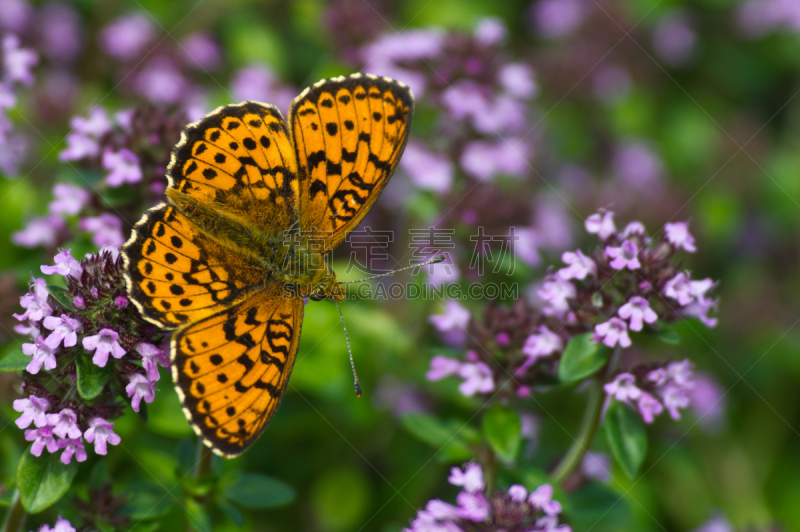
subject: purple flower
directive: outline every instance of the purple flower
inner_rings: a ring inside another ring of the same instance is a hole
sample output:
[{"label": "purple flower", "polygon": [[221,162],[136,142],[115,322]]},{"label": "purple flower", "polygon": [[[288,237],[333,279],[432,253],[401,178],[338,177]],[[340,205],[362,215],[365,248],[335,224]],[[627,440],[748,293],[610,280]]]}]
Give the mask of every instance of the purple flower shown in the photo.
[{"label": "purple flower", "polygon": [[133,349],[142,357],[142,363],[148,379],[153,382],[158,381],[160,377],[158,369],[158,365],[167,368],[170,364],[169,359],[165,351],[152,344],[142,342],[135,345]]},{"label": "purple flower", "polygon": [[42,366],[48,371],[56,368],[57,364],[53,349],[52,349],[45,344],[44,336],[40,335],[37,339],[35,344],[29,343],[23,343],[22,350],[25,355],[33,357],[26,368],[26,371],[35,375],[41,370]]},{"label": "purple flower", "polygon": [[52,1],[45,4],[42,8],[37,25],[48,30],[41,32],[40,37],[42,41],[41,48],[48,57],[56,62],[64,62],[73,60],[80,52],[82,41],[81,37],[80,16],[76,11],[65,3]]},{"label": "purple flower", "polygon": [[514,227],[514,237],[512,243],[513,248],[513,253],[529,266],[536,266],[541,262],[541,258],[538,249],[540,241],[540,237],[539,232],[532,228],[528,227]]},{"label": "purple flower", "polygon": [[713,517],[708,521],[702,525],[702,527],[695,530],[692,532],[734,532],[734,529],[723,515],[718,515]]},{"label": "purple flower", "polygon": [[554,315],[559,317],[563,317],[569,309],[569,304],[567,300],[576,297],[576,288],[572,283],[550,274],[546,279],[541,288],[537,292],[538,296],[547,304],[541,311],[547,315]]},{"label": "purple flower", "polygon": [[117,187],[127,183],[136,183],[142,180],[142,173],[137,156],[129,150],[123,148],[116,152],[107,148],[103,154],[102,163],[104,168],[111,172],[106,178],[107,184],[112,187]]},{"label": "purple flower", "polygon": [[77,415],[71,408],[64,408],[60,413],[47,414],[47,423],[53,427],[53,434],[62,438],[79,439],[82,434],[77,422]]},{"label": "purple flower", "polygon": [[557,275],[564,280],[577,279],[581,280],[587,277],[596,275],[596,265],[593,260],[587,257],[579,250],[575,252],[564,252],[562,255],[563,262],[569,266],[558,270]]},{"label": "purple flower", "polygon": [[233,75],[231,83],[231,91],[235,100],[240,101],[250,100],[274,103],[280,110],[287,110],[296,93],[293,89],[281,85],[273,71],[264,65],[250,65],[238,71]]},{"label": "purple flower", "polygon": [[110,246],[118,248],[124,243],[124,238],[122,232],[122,221],[116,216],[109,213],[104,213],[96,217],[89,217],[81,219],[79,223],[80,229],[94,234],[91,242],[98,246]]},{"label": "purple flower", "polygon": [[197,32],[186,37],[181,41],[180,46],[186,62],[189,66],[203,70],[213,70],[220,66],[222,59],[222,55],[219,46],[207,33]]},{"label": "purple flower", "polygon": [[671,385],[666,385],[660,392],[661,398],[665,407],[673,419],[676,420],[680,419],[680,414],[679,409],[687,408],[690,404],[690,400],[687,389],[682,387]]},{"label": "purple flower", "polygon": [[610,458],[607,454],[600,452],[590,452],[585,453],[581,463],[581,470],[586,477],[597,480],[601,482],[608,482],[611,478],[611,470],[612,466]]},{"label": "purple flower", "polygon": [[525,99],[534,97],[538,91],[533,72],[528,65],[521,63],[511,63],[501,67],[498,73],[499,82],[508,93],[515,97]]},{"label": "purple flower", "polygon": [[100,367],[104,367],[107,363],[109,355],[118,359],[125,355],[126,351],[119,343],[119,335],[116,331],[106,328],[102,328],[96,335],[83,337],[82,346],[88,351],[95,351],[92,359],[94,364]]},{"label": "purple flower", "polygon": [[407,144],[403,157],[400,162],[401,166],[418,188],[430,190],[442,194],[448,192],[452,184],[454,169],[452,164],[448,158],[428,151],[422,143],[413,141]]},{"label": "purple flower", "polygon": [[136,79],[136,88],[139,94],[154,103],[161,104],[174,104],[186,98],[186,94],[190,87],[187,81],[172,60],[166,57],[158,57],[148,62]]},{"label": "purple flower", "polygon": [[560,336],[552,332],[544,325],[538,327],[538,332],[531,334],[527,339],[522,349],[522,353],[529,357],[531,362],[535,362],[538,358],[548,356],[563,349],[563,341]]},{"label": "purple flower", "polygon": [[688,222],[678,222],[676,223],[669,223],[665,225],[665,230],[668,241],[678,249],[683,249],[688,252],[696,252],[696,249],[693,236],[688,232]]},{"label": "purple flower", "polygon": [[613,268],[619,270],[625,269],[634,270],[640,268],[641,264],[638,258],[638,254],[639,250],[637,245],[630,240],[624,240],[620,247],[607,246],[605,249],[606,256],[612,259],[609,264]]},{"label": "purple flower", "polygon": [[57,254],[54,259],[55,263],[55,266],[42,265],[40,269],[43,273],[48,275],[59,274],[66,277],[70,276],[76,279],[80,279],[83,269],[78,260],[72,257],[70,249],[64,249]]},{"label": "purple flower", "polygon": [[49,204],[49,210],[51,214],[59,214],[74,215],[87,205],[90,199],[90,193],[86,190],[76,185],[65,183],[59,183],[53,186],[53,194],[56,199]]},{"label": "purple flower", "polygon": [[587,14],[587,7],[583,0],[541,0],[532,4],[531,14],[536,35],[548,39],[553,39],[565,37],[571,34],[580,26]]},{"label": "purple flower", "polygon": [[508,490],[508,494],[510,499],[516,502],[521,503],[525,502],[528,494],[527,489],[523,486],[519,484],[515,484],[510,486]]},{"label": "purple flower", "polygon": [[452,485],[462,487],[469,493],[475,493],[483,490],[485,486],[481,466],[472,462],[467,464],[463,470],[457,467],[452,467],[448,482]]},{"label": "purple flower", "polygon": [[62,439],[58,441],[58,447],[64,450],[61,456],[61,461],[65,464],[69,464],[74,455],[78,462],[84,462],[87,458],[87,454],[83,443],[81,439]]},{"label": "purple flower", "polygon": [[18,320],[23,321],[27,319],[33,322],[41,321],[43,318],[52,314],[52,308],[47,301],[49,296],[49,293],[46,287],[47,284],[44,278],[34,278],[31,284],[31,292],[20,297],[20,304],[26,311],[22,314],[16,314],[12,315]]},{"label": "purple flower", "polygon": [[49,316],[44,319],[43,324],[45,328],[53,331],[44,341],[45,345],[53,351],[63,342],[64,347],[71,347],[77,345],[77,333],[82,330],[82,324],[77,320],[72,318],[62,313],[61,317]]},{"label": "purple flower", "polygon": [[65,227],[65,222],[61,217],[52,215],[46,217],[32,218],[22,231],[13,232],[11,239],[16,245],[29,248],[40,246],[51,247],[55,245],[59,234]]},{"label": "purple flower", "polygon": [[614,213],[610,211],[602,211],[588,217],[585,222],[585,227],[588,233],[593,234],[597,234],[602,240],[606,240],[610,235],[617,231],[613,219]]},{"label": "purple flower", "polygon": [[154,39],[155,33],[153,25],[148,16],[141,14],[131,14],[116,19],[102,30],[100,37],[101,49],[111,56],[124,61],[132,59],[141,53],[146,45]]},{"label": "purple flower", "polygon": [[475,39],[484,46],[496,46],[501,44],[507,39],[507,29],[504,23],[501,19],[494,17],[486,17],[479,20],[475,28],[474,33]]},{"label": "purple flower", "polygon": [[29,3],[22,0],[5,0],[1,2],[2,4],[2,10],[0,10],[0,27],[4,30],[16,33],[21,33],[25,31],[28,25],[30,19],[33,15],[33,8]]},{"label": "purple flower", "polygon": [[456,345],[462,343],[466,335],[466,330],[470,320],[470,312],[462,306],[455,300],[449,300],[445,303],[444,314],[438,315],[433,315],[428,318],[430,323],[438,330],[449,344]]},{"label": "purple flower", "polygon": [[427,502],[425,510],[429,515],[438,520],[458,518],[458,507],[452,505],[438,499],[434,499]]},{"label": "purple flower", "polygon": [[678,12],[672,12],[662,16],[653,33],[653,46],[656,52],[664,61],[673,66],[681,66],[690,61],[697,39],[697,35],[685,14]]},{"label": "purple flower", "polygon": [[696,413],[698,417],[698,422],[705,431],[709,432],[717,432],[722,426],[724,422],[725,410],[725,404],[724,402],[725,392],[717,381],[708,375],[700,374],[696,374],[694,378],[694,388],[689,391],[689,395],[692,408]]},{"label": "purple flower", "polygon": [[626,348],[631,345],[631,341],[628,335],[626,323],[619,318],[613,317],[608,321],[595,326],[595,338],[598,340],[602,339],[603,343],[610,347],[615,347],[618,343],[622,348]]},{"label": "purple flower", "polygon": [[135,412],[139,412],[141,400],[144,399],[146,403],[152,403],[155,394],[154,385],[143,374],[136,373],[130,376],[130,381],[126,388],[126,392],[131,399],[132,408]]},{"label": "purple flower", "polygon": [[88,117],[84,118],[79,116],[75,116],[71,119],[70,124],[74,132],[86,136],[92,137],[99,139],[112,130],[112,124],[105,110],[101,107],[97,106],[91,110]]},{"label": "purple flower", "polygon": [[36,53],[28,49],[20,48],[20,42],[18,36],[9,34],[4,37],[2,42],[3,56],[3,65],[4,81],[8,83],[13,82],[18,82],[29,86],[33,81],[33,76],[31,70],[38,61],[38,57]]},{"label": "purple flower", "polygon": [[48,424],[48,420],[46,412],[49,407],[49,402],[44,398],[40,398],[34,395],[32,395],[27,398],[14,400],[13,405],[14,410],[22,414],[15,422],[20,429],[25,429],[32,423],[37,427],[43,427]]},{"label": "purple flower", "polygon": [[693,364],[687,359],[679,362],[672,362],[667,365],[665,369],[667,377],[673,381],[676,384],[682,387],[691,388],[693,385]]},{"label": "purple flower", "polygon": [[[88,443],[94,443],[94,448],[96,453],[102,455],[107,455],[107,444],[118,445],[121,440],[120,436],[113,432],[114,423],[111,423],[102,418],[96,417],[89,422],[89,428],[85,431],[84,436]],[[138,413],[138,400],[135,409]]]},{"label": "purple flower", "polygon": [[635,377],[629,373],[621,373],[615,377],[614,381],[611,382],[604,385],[604,389],[608,395],[619,401],[624,402],[631,400],[635,400],[639,398],[642,392],[635,384]]},{"label": "purple flower", "polygon": [[31,449],[31,454],[38,457],[41,456],[43,449],[47,448],[48,452],[53,453],[58,450],[58,444],[53,436],[53,427],[48,425],[35,429],[31,429],[25,430],[25,440],[33,442]]},{"label": "purple flower", "polygon": [[426,379],[432,381],[440,380],[448,376],[458,374],[461,367],[461,362],[457,360],[439,355],[431,358],[430,369],[426,374]]},{"label": "purple flower", "polygon": [[637,235],[644,236],[646,233],[645,226],[641,222],[637,221],[632,221],[628,223],[623,231],[622,235],[625,239],[632,235]]},{"label": "purple flower", "polygon": [[475,363],[463,363],[459,369],[459,376],[466,379],[458,388],[464,396],[471,396],[477,393],[488,393],[494,390],[495,386],[491,370],[484,362],[477,362]]},{"label": "purple flower", "polygon": [[86,135],[74,132],[67,135],[67,147],[59,155],[60,161],[71,161],[94,157],[99,154],[99,145],[98,141]]},{"label": "purple flower", "polygon": [[654,418],[660,414],[663,410],[663,406],[655,397],[643,391],[638,399],[638,409],[645,423],[649,424],[653,422]]},{"label": "purple flower", "polygon": [[486,521],[490,515],[491,507],[489,503],[486,499],[483,494],[479,493],[462,492],[457,495],[456,500],[459,505],[458,513],[460,518],[479,523]]},{"label": "purple flower", "polygon": [[681,272],[667,282],[664,287],[664,293],[666,296],[676,300],[682,307],[688,304],[694,299],[694,295],[692,293],[692,286],[690,282],[689,277],[686,273]]},{"label": "purple flower", "polygon": [[663,165],[657,154],[647,143],[635,141],[624,144],[616,152],[612,161],[613,170],[622,180],[626,184],[637,190],[653,192],[659,189],[662,181]]},{"label": "purple flower", "polygon": [[618,314],[622,319],[630,320],[629,329],[635,331],[640,331],[643,327],[643,322],[651,324],[656,322],[658,318],[657,314],[650,308],[648,300],[639,296],[634,296],[625,304],[619,309]]},{"label": "purple flower", "polygon": [[51,528],[46,524],[41,527],[37,532],[76,532],[76,530],[69,521],[63,518],[59,517],[55,524],[53,528]]},{"label": "purple flower", "polygon": [[562,510],[561,504],[557,501],[552,500],[554,491],[552,486],[549,484],[542,484],[535,491],[530,494],[528,501],[530,505],[540,509],[548,516],[553,516],[559,514]]}]

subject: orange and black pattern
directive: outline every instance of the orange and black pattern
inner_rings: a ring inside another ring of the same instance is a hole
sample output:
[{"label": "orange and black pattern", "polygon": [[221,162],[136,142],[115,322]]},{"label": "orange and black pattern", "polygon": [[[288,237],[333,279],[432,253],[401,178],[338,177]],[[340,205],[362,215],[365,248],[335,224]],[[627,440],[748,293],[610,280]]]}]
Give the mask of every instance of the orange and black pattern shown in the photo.
[{"label": "orange and black pattern", "polygon": [[167,203],[149,210],[137,224],[123,250],[129,294],[145,319],[163,328],[174,330],[171,342],[172,376],[186,416],[202,440],[222,457],[236,456],[252,444],[271,419],[282,400],[296,356],[303,316],[303,299],[287,296],[287,278],[296,275],[296,283],[310,283],[310,275],[286,270],[287,258],[296,252],[286,240],[287,233],[302,231],[325,243],[323,253],[337,246],[368,212],[396,168],[407,139],[414,102],[408,87],[386,78],[357,74],[323,81],[307,89],[293,102],[289,118],[290,130],[275,106],[251,102],[223,107],[185,129],[168,168]]}]

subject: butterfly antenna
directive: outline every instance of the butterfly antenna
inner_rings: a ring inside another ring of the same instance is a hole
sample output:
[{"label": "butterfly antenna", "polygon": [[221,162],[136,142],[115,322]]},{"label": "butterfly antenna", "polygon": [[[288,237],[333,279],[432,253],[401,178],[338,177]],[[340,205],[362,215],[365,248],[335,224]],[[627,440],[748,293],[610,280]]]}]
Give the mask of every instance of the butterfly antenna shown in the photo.
[{"label": "butterfly antenna", "polygon": [[444,255],[439,255],[423,263],[411,265],[395,270],[370,276],[362,279],[350,281],[345,281],[336,283],[342,285],[358,283],[378,278],[390,276],[403,271],[411,269],[418,268],[437,263],[444,261],[447,257]]},{"label": "butterfly antenna", "polygon": [[356,370],[355,366],[351,347],[348,333],[346,327],[344,318],[340,307],[337,301],[333,299],[340,316],[341,322],[343,326],[344,331],[348,350],[349,357],[354,378],[354,384],[356,396],[360,398],[362,394],[360,383]]}]

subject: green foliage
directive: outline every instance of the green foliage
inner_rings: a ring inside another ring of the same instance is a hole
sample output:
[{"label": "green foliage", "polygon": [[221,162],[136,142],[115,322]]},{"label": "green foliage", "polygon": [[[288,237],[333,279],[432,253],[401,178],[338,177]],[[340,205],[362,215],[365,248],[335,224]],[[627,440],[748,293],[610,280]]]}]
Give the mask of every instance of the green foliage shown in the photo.
[{"label": "green foliage", "polygon": [[639,414],[623,403],[618,401],[612,401],[606,412],[605,423],[605,431],[608,444],[616,461],[627,475],[632,478],[637,475],[646,456],[648,439],[644,424]]},{"label": "green foliage", "polygon": [[605,365],[611,354],[611,350],[608,346],[593,340],[593,333],[588,332],[576,336],[571,339],[565,348],[558,369],[558,377],[565,382],[574,382],[579,381],[593,374]]},{"label": "green foliage", "polygon": [[495,402],[485,413],[483,419],[483,431],[492,449],[500,459],[506,462],[512,462],[516,459],[521,443],[521,422],[516,412],[510,408]]},{"label": "green foliage", "polygon": [[44,451],[41,457],[36,457],[30,454],[30,446],[20,460],[16,478],[16,482],[19,490],[21,502],[26,511],[33,514],[41,512],[57,502],[69,489],[78,471],[78,463],[73,459],[67,466],[61,462],[60,453],[51,454]]},{"label": "green foliage", "polygon": [[75,361],[77,380],[77,388],[81,397],[88,400],[94,399],[102,392],[110,376],[110,366],[108,365],[102,368],[93,363],[91,355],[82,351],[76,356]]},{"label": "green foliage", "polygon": [[19,344],[13,344],[13,343],[5,348],[5,353],[0,360],[0,372],[12,372],[24,370],[30,362],[31,358],[23,353]]}]

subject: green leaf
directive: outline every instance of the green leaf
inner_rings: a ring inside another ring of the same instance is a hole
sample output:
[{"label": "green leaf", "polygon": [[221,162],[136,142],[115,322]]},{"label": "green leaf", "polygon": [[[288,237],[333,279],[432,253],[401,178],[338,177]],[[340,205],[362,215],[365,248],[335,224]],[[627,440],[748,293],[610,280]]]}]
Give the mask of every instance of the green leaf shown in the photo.
[{"label": "green leaf", "polygon": [[44,510],[59,500],[68,490],[78,470],[77,460],[73,460],[68,464],[63,464],[60,459],[60,453],[54,454],[48,454],[38,457],[31,455],[29,446],[20,461],[17,473],[17,483],[22,505],[28,513],[34,514]]},{"label": "green leaf", "polygon": [[411,434],[421,441],[430,445],[440,451],[436,458],[444,462],[456,462],[468,460],[474,455],[470,450],[470,442],[479,443],[479,438],[472,427],[461,421],[453,420],[445,422],[431,415],[419,413],[408,413],[401,416],[401,423]]},{"label": "green leaf", "polygon": [[5,355],[0,360],[0,372],[11,372],[24,370],[31,361],[31,357],[24,354],[21,350],[21,346],[17,345],[13,345],[8,348]]},{"label": "green leaf", "polygon": [[272,508],[286,505],[293,501],[296,495],[293,488],[280,480],[265,475],[253,473],[246,473],[241,475],[238,481],[223,492],[223,496],[229,500],[234,501],[241,506],[255,509]]},{"label": "green leaf", "polygon": [[244,523],[244,518],[242,512],[233,504],[223,498],[218,498],[216,502],[221,511],[239,528],[243,527]]},{"label": "green leaf", "polygon": [[193,498],[187,498],[184,505],[186,512],[188,521],[194,530],[208,531],[212,530],[212,524],[210,516],[203,505]]},{"label": "green leaf", "polygon": [[67,289],[60,286],[47,284],[46,287],[51,296],[59,303],[64,307],[69,310],[75,310],[72,303],[69,298]]},{"label": "green leaf", "polygon": [[76,357],[77,387],[79,394],[83,399],[90,400],[98,396],[103,390],[109,378],[111,368],[109,364],[102,368],[94,364],[90,356],[84,352],[80,352]]},{"label": "green leaf", "polygon": [[673,325],[662,321],[657,322],[658,328],[653,328],[649,327],[645,328],[645,332],[651,336],[660,340],[665,343],[672,345],[677,345],[681,343],[681,338],[679,334],[676,330]]},{"label": "green leaf", "polygon": [[128,517],[133,521],[138,521],[148,519],[155,519],[161,517],[166,514],[175,503],[175,499],[163,488],[154,484],[144,483],[139,484],[133,484],[128,487],[127,491],[129,499],[122,508],[119,513]]},{"label": "green leaf", "polygon": [[566,382],[573,382],[581,380],[593,374],[605,365],[611,355],[611,349],[604,344],[593,341],[593,332],[587,332],[574,337],[568,343],[561,358],[558,368],[558,375],[560,380]]},{"label": "green leaf", "polygon": [[647,450],[647,436],[644,423],[639,415],[626,405],[618,401],[612,401],[606,413],[605,422],[605,430],[608,442],[613,455],[624,471],[630,478],[634,478],[638,472],[644,460]]},{"label": "green leaf", "polygon": [[574,530],[591,530],[595,532],[615,532],[634,529],[631,509],[628,501],[623,494],[619,493],[608,487],[599,484],[591,483],[570,494],[566,499],[560,499],[564,504],[564,512]]},{"label": "green leaf", "polygon": [[507,406],[495,403],[488,409],[483,418],[483,430],[491,447],[502,461],[511,462],[515,460],[521,444],[521,422],[516,412]]}]

